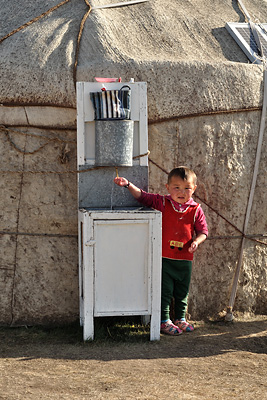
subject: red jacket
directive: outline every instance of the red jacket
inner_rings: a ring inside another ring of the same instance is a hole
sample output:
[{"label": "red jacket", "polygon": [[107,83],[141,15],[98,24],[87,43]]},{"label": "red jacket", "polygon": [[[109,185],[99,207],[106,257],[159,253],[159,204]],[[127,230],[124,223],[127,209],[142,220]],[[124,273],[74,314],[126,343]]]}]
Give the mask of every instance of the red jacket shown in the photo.
[{"label": "red jacket", "polygon": [[[187,203],[180,204],[171,199],[171,195],[164,195],[148,193],[142,190],[141,193],[141,197],[137,200],[147,207],[153,208],[162,212],[163,222],[162,224],[163,228],[163,236],[164,240],[163,249],[163,257],[174,259],[181,259],[192,260],[193,254],[188,252],[192,239],[194,230],[198,234],[202,233],[208,236],[208,229],[204,213],[200,205],[191,198]],[[183,250],[178,250],[179,243],[171,243],[171,241],[183,243]],[[191,241],[186,246],[187,240]],[[173,244],[174,249],[169,247]]]},{"label": "red jacket", "polygon": [[189,253],[188,249],[191,245],[194,231],[195,214],[200,205],[196,203],[196,205],[189,206],[182,212],[178,211],[173,205],[170,199],[165,196],[165,205],[164,210],[162,213],[162,256],[166,258],[180,260],[193,260],[193,253]]}]

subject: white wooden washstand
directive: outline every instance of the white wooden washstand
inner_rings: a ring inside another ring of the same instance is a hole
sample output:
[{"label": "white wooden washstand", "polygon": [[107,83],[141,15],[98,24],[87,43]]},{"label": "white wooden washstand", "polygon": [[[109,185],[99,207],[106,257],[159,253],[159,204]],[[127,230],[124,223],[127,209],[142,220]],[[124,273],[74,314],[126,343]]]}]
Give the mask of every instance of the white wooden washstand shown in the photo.
[{"label": "white wooden washstand", "polygon": [[[95,207],[98,201],[101,203],[101,188],[95,186],[103,184],[103,180],[93,178],[94,188],[87,196],[86,187],[91,185],[90,180],[83,179],[86,174],[91,174],[95,171],[78,174],[79,204],[78,218],[79,222],[79,273],[80,307],[80,322],[83,327],[84,340],[94,339],[94,317],[109,316],[142,316],[143,322],[150,323],[150,340],[160,340],[160,304],[161,282],[161,213],[152,209],[144,209],[139,205],[129,206],[127,202],[132,201],[126,199],[126,206],[113,209],[108,207]],[[92,82],[77,82],[77,154],[79,170],[95,166],[95,145],[94,112],[89,93],[101,90],[101,83]],[[148,153],[146,82],[131,82],[126,84],[131,87],[132,97],[131,119],[134,120],[134,133],[133,156]],[[144,156],[133,161],[133,167],[129,167],[126,171],[128,175],[136,169],[146,174],[148,170],[148,157]],[[105,84],[107,89],[119,89],[123,84],[118,82]],[[112,192],[115,185],[111,174],[109,179]],[[126,194],[127,189],[116,187],[122,195]],[[105,171],[94,172],[100,174],[110,174],[110,167]]]}]

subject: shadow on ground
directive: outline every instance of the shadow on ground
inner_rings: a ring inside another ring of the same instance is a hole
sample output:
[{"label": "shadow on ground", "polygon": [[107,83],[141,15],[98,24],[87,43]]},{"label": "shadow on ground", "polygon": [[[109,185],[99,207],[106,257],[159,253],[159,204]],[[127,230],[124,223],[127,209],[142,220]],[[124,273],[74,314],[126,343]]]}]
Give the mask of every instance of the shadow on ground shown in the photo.
[{"label": "shadow on ground", "polygon": [[142,359],[185,358],[192,358],[207,357],[236,352],[247,352],[261,354],[267,354],[267,317],[262,316],[256,320],[250,321],[237,321],[229,323],[223,322],[195,322],[195,331],[175,337],[161,335],[160,342],[149,342],[149,329],[132,324],[116,323],[116,328],[108,321],[102,322],[98,333],[96,329],[96,340],[89,342],[82,342],[82,329],[77,323],[59,328],[0,328],[0,339],[1,345],[0,358],[35,359],[42,358],[74,360],[97,360],[104,361],[119,360]]}]

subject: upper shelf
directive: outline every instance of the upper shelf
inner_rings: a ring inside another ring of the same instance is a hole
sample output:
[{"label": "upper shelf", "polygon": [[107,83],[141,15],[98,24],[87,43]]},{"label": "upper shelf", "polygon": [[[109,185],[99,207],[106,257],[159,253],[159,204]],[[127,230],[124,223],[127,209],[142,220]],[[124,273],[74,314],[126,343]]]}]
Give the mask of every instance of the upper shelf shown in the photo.
[{"label": "upper shelf", "polygon": [[[78,166],[89,165],[95,165],[95,122],[94,124],[95,115],[93,105],[90,97],[90,93],[93,92],[101,91],[102,83],[96,82],[77,82],[77,154]],[[147,112],[147,86],[146,82],[115,82],[113,83],[104,83],[106,90],[118,90],[122,88],[122,86],[127,85],[131,88],[131,118],[134,122],[134,132],[133,157],[148,153],[148,135]],[[133,165],[148,166],[148,157],[147,155],[133,160]]]}]

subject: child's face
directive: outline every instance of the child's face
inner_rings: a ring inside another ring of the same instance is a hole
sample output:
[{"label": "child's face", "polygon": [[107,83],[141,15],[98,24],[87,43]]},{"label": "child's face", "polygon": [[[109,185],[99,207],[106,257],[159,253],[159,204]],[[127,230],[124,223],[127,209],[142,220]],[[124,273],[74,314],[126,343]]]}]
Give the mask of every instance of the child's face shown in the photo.
[{"label": "child's face", "polygon": [[183,179],[179,177],[173,176],[170,181],[169,184],[167,182],[166,187],[173,200],[181,204],[186,203],[191,197],[195,190],[197,186],[194,184],[193,177],[189,177],[188,180],[183,180]]}]

